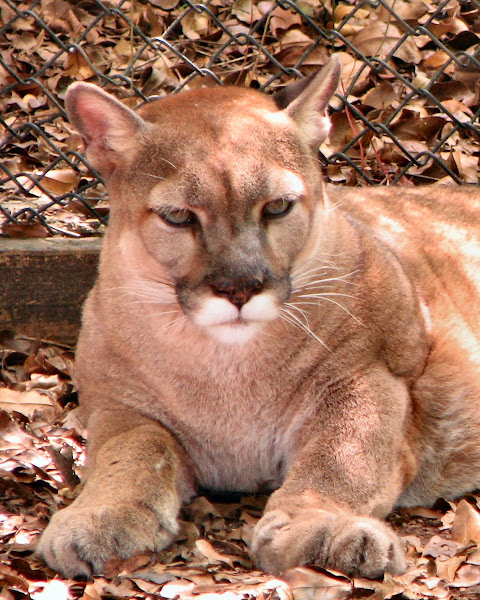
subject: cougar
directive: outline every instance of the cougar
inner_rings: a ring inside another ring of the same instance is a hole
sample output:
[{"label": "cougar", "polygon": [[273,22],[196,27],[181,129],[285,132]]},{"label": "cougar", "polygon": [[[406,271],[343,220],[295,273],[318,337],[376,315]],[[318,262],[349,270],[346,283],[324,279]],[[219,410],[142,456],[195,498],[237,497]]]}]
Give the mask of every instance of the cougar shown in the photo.
[{"label": "cougar", "polygon": [[92,577],[113,557],[126,558],[148,549],[157,553],[169,545],[177,534],[179,510],[194,497],[197,487],[225,491],[273,491],[254,531],[251,552],[257,566],[275,575],[297,565],[313,564],[368,578],[401,573],[406,567],[403,544],[384,519],[395,506],[430,505],[439,497],[454,498],[480,485],[480,207],[478,189],[449,187],[411,188],[331,188],[324,186],[317,151],[329,130],[327,107],[339,81],[340,63],[334,56],[316,76],[296,84],[275,96],[235,87],[197,89],[150,102],[134,112],[95,85],[75,82],[69,89],[65,101],[70,121],[83,137],[87,160],[106,180],[111,200],[111,214],[95,286],[86,300],[76,362],[76,380],[88,433],[86,482],[76,501],[53,516],[40,541],[39,552],[51,567],[69,577]]}]

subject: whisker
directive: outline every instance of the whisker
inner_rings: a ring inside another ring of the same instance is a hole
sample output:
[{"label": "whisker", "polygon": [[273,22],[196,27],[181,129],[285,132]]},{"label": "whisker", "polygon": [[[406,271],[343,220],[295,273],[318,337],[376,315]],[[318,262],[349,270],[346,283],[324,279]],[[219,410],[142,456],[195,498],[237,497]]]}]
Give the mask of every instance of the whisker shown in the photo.
[{"label": "whisker", "polygon": [[[172,163],[166,159],[162,157],[155,157],[170,165],[173,169],[178,170],[176,166]],[[163,180],[165,178],[145,172],[141,172],[141,174],[142,174],[153,177],[154,178]]]},{"label": "whisker", "polygon": [[341,199],[334,204],[331,204],[328,197],[328,193],[327,196],[326,196],[328,200],[326,207],[326,211],[329,212],[331,211],[332,212],[334,211],[345,202],[345,199]]},{"label": "whisker", "polygon": [[[296,302],[296,305],[308,305],[319,306],[319,303],[317,302],[307,302],[304,301],[300,302]],[[302,296],[300,297],[304,297],[306,296]]]},{"label": "whisker", "polygon": [[331,252],[318,252],[318,255],[324,255],[334,257],[341,257],[346,255],[346,252],[333,253]]},{"label": "whisker", "polygon": [[[154,300],[135,300],[137,301],[132,301],[125,304],[127,306],[135,305],[140,304],[145,304],[162,305],[160,306],[167,305],[171,305],[171,303],[162,302],[160,301],[158,302]],[[167,314],[178,313],[179,309],[175,310],[167,311],[161,311],[163,312],[157,314],[165,315]]]},{"label": "whisker", "polygon": [[324,270],[320,272],[319,273],[319,269],[312,269],[304,273],[302,273],[298,275],[292,275],[292,280],[294,280],[297,285],[301,284],[301,282],[305,280],[310,281],[311,277],[314,276],[319,277],[328,275],[327,274]]},{"label": "whisker", "polygon": [[319,257],[315,257],[307,260],[302,263],[294,268],[292,272],[294,272],[305,267],[311,263],[322,263],[311,268],[313,269],[323,269],[321,268],[330,269],[334,269],[338,270],[342,267],[338,267],[333,261],[328,261]]},{"label": "whisker", "polygon": [[138,281],[145,281],[149,283],[153,283],[157,284],[171,288],[175,288],[175,284],[172,282],[166,280],[151,276],[144,276],[140,278],[139,277]]},{"label": "whisker", "polygon": [[170,305],[175,304],[175,300],[171,299],[167,299],[163,298],[157,294],[156,295],[152,294],[144,293],[130,292],[125,293],[129,297],[138,298],[141,300],[135,301],[126,302],[126,304],[130,304],[141,301],[150,302],[158,304]]},{"label": "whisker", "polygon": [[[308,320],[308,318],[306,314],[297,304],[293,303],[285,303],[285,307],[286,306],[297,311],[301,314],[305,321],[306,326],[310,329],[311,329],[310,324]],[[291,313],[290,312],[291,316],[295,316]]]},{"label": "whisker", "polygon": [[[297,287],[292,287],[292,294],[297,294],[303,292],[308,294],[315,293],[326,293],[331,291],[337,289],[337,287],[333,285],[333,282],[326,282],[324,285],[320,282],[314,282],[316,283],[311,285],[309,284],[301,285]],[[344,283],[350,283],[348,282],[341,282]]]},{"label": "whisker", "polygon": [[173,289],[160,284],[142,283],[131,283],[127,285],[104,288],[101,289],[107,292],[121,292],[130,295],[141,295],[159,298],[164,297],[176,298],[176,291]]},{"label": "whisker", "polygon": [[140,171],[139,173],[158,180],[165,180],[165,177],[163,177],[149,173]]},{"label": "whisker", "polygon": [[349,281],[345,278],[350,276],[354,273],[350,273],[342,276],[326,278],[311,280],[307,283],[292,282],[292,292],[296,293],[302,291],[306,291],[313,288],[327,289],[332,289],[331,285],[335,282],[338,282],[353,286],[359,285],[355,282]]},{"label": "whisker", "polygon": [[150,284],[130,284],[125,286],[115,286],[107,288],[102,288],[102,290],[107,291],[150,291],[153,293],[158,293],[174,295],[175,291],[169,288],[165,289],[165,287],[160,285],[154,286]]},{"label": "whisker", "polygon": [[351,284],[355,282],[353,282],[347,281],[347,278],[352,276],[358,273],[358,269],[354,271],[350,272],[343,275],[339,275],[334,277],[330,277],[325,279],[321,279],[313,280],[308,284],[323,283],[334,281],[342,281]]},{"label": "whisker", "polygon": [[299,326],[297,322],[290,318],[290,313],[285,309],[280,309],[281,313],[280,317],[282,321],[290,324],[297,328],[299,327],[303,332],[305,328]]},{"label": "whisker", "polygon": [[364,327],[366,326],[346,308],[342,305],[334,300],[330,299],[332,298],[325,297],[322,295],[318,295],[318,298],[327,302],[329,302],[337,306],[352,318],[359,324]]},{"label": "whisker", "polygon": [[[297,325],[309,335],[317,341],[327,350],[331,352],[330,348],[308,327],[297,317],[286,309],[282,308],[279,310],[283,313],[283,317],[293,325]],[[288,315],[288,317],[285,316]]]},{"label": "whisker", "polygon": [[320,292],[318,293],[310,293],[304,294],[297,296],[300,298],[323,298],[327,296],[339,296],[348,298],[352,299],[356,299],[356,297],[348,294],[345,294],[337,292]]},{"label": "whisker", "polygon": [[[341,268],[331,263],[326,264],[324,260],[321,264],[301,272],[300,275],[302,275],[313,272],[323,270],[341,270]],[[295,274],[307,265],[311,261],[307,261],[296,267],[292,271],[292,276],[295,276]]]},{"label": "whisker", "polygon": [[146,293],[157,296],[166,294],[170,296],[174,295],[170,290],[166,290],[160,287],[158,288],[147,286],[140,287],[139,285],[134,287],[112,288],[110,289],[114,290],[125,291],[128,293]]},{"label": "whisker", "polygon": [[309,283],[301,285],[296,291],[306,291],[312,289],[319,289],[320,291],[323,289],[329,290],[334,289],[338,289],[332,284],[336,281],[339,281],[348,285],[353,286],[358,285],[354,282],[351,282],[347,280],[328,279],[324,280],[312,281]]},{"label": "whisker", "polygon": [[180,325],[178,324],[183,322],[188,321],[188,317],[184,314],[180,316],[167,324],[162,328],[163,332],[168,332],[168,330],[174,328],[172,327],[177,326]]},{"label": "whisker", "polygon": [[157,295],[167,293],[173,295],[172,290],[165,289],[161,286],[141,285],[129,285],[127,286],[119,286],[108,288],[101,288],[107,291],[116,291],[139,292],[148,292]]}]

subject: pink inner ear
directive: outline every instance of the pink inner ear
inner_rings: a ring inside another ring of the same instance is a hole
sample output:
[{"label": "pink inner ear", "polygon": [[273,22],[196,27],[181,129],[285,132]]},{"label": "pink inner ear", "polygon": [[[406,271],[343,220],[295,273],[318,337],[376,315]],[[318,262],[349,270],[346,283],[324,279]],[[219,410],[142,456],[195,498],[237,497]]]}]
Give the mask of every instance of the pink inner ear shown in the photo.
[{"label": "pink inner ear", "polygon": [[118,121],[112,113],[112,109],[101,100],[89,94],[83,94],[78,99],[76,109],[76,115],[80,122],[81,133],[85,135],[89,140],[97,138],[103,138],[110,132],[115,129],[115,125],[114,121]]},{"label": "pink inner ear", "polygon": [[84,93],[78,94],[72,113],[72,120],[74,125],[87,140],[99,143],[105,143],[108,139],[114,144],[114,140],[129,139],[134,135],[138,128],[138,123],[133,112],[131,115],[129,109],[119,106],[109,100],[96,95],[95,93]]},{"label": "pink inner ear", "polygon": [[119,164],[125,165],[135,148],[135,139],[138,131],[142,128],[143,122],[138,115],[113,97],[94,85],[85,83],[75,83],[67,92],[65,102],[71,124],[78,130],[84,141],[87,158],[92,166],[103,175],[110,175]]}]

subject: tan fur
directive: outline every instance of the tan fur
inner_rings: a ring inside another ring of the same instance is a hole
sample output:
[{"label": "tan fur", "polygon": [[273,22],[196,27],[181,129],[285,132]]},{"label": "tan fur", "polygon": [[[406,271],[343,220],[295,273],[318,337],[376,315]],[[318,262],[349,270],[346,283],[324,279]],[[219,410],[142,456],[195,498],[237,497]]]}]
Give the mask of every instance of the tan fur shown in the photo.
[{"label": "tan fur", "polygon": [[[252,552],[258,566],[275,573],[298,564],[313,563],[369,577],[400,572],[406,566],[400,541],[381,520],[396,505],[430,504],[439,496],[455,497],[480,485],[480,200],[476,189],[446,188],[323,189],[315,148],[328,132],[325,108],[339,78],[338,62],[334,59],[318,76],[279,99],[280,110],[272,98],[247,89],[196,90],[145,105],[136,114],[92,85],[76,84],[66,97],[70,118],[85,140],[87,157],[106,178],[112,201],[111,223],[104,244],[98,280],[87,301],[77,355],[76,376],[89,433],[87,481],[77,501],[53,517],[38,548],[50,565],[68,576],[87,576],[100,571],[110,556],[127,557],[146,548],[161,550],[177,535],[177,513],[199,485],[216,490],[275,490],[254,533]],[[193,211],[197,220],[180,229],[163,219],[171,207]],[[296,201],[290,213],[274,219],[264,214],[283,198]]]}]

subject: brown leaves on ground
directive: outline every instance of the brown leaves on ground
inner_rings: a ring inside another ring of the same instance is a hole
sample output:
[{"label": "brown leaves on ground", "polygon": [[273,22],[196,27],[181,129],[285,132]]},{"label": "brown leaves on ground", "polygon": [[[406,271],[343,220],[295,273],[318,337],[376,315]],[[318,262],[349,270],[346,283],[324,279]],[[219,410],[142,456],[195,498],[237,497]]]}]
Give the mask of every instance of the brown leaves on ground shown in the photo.
[{"label": "brown leaves on ground", "polygon": [[[80,137],[59,114],[67,86],[76,80],[101,83],[131,107],[148,96],[219,83],[272,89],[295,80],[295,72],[281,72],[290,68],[307,75],[322,66],[332,52],[339,52],[344,66],[340,90],[348,104],[332,114],[333,133],[321,149],[325,157],[334,157],[327,169],[329,180],[350,185],[397,181],[405,185],[439,181],[478,183],[479,144],[475,126],[480,103],[477,54],[480,47],[480,10],[476,3],[454,0],[440,5],[432,0],[397,0],[389,5],[361,2],[338,2],[310,0],[282,4],[274,0],[214,0],[192,8],[177,0],[134,0],[100,3],[94,1],[38,0],[30,11],[18,12],[5,3],[0,5],[1,21],[6,24],[0,37],[0,80],[5,91],[0,96],[0,148],[5,172],[0,177],[1,202],[12,215],[24,211],[15,225],[4,224],[3,233],[11,236],[94,235],[101,229],[99,221],[76,194],[85,198],[102,215],[108,210],[102,185],[75,154],[80,147]],[[31,226],[32,210],[44,213],[48,227],[40,221]]]},{"label": "brown leaves on ground", "polygon": [[40,534],[52,513],[71,503],[84,460],[84,429],[77,415],[75,391],[70,379],[73,355],[70,349],[2,332],[0,336],[0,598],[7,600],[27,599],[40,600],[99,600],[103,598],[151,600],[155,597],[188,600],[341,600],[349,598],[368,598],[372,600],[395,598],[445,600],[476,598],[480,596],[480,496],[472,495],[456,503],[439,501],[433,509],[422,508],[399,511],[391,517],[391,524],[406,544],[409,569],[403,576],[387,576],[381,581],[354,579],[318,568],[301,567],[288,570],[278,579],[254,569],[248,553],[248,545],[254,525],[260,517],[266,500],[266,496],[208,498],[200,495],[181,512],[182,529],[175,543],[159,555],[137,555],[126,561],[110,560],[104,574],[90,582],[64,580],[36,559],[33,553]]}]

